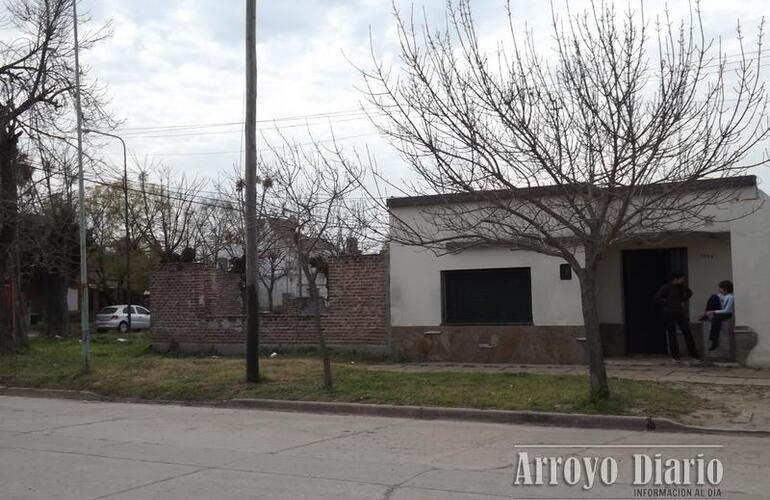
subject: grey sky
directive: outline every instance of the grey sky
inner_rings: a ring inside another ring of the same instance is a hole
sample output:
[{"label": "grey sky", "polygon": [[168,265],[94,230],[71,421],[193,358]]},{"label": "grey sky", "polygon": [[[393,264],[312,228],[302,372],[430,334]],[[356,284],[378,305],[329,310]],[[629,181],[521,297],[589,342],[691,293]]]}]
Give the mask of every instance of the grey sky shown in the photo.
[{"label": "grey sky", "polygon": [[[230,171],[241,155],[241,126],[223,125],[194,129],[134,130],[138,128],[231,123],[243,120],[243,0],[83,0],[81,9],[91,10],[96,24],[113,18],[115,36],[84,56],[84,63],[91,67],[92,75],[109,86],[113,111],[126,122],[123,126],[130,149],[137,155],[161,160],[177,171],[189,171],[214,179],[219,172]],[[369,62],[369,33],[371,29],[378,52],[389,61],[395,55],[396,43],[391,0],[264,0],[259,2],[258,27],[259,81],[258,120],[359,109],[361,96],[353,87],[361,82],[347,59],[366,66]],[[709,36],[725,40],[728,54],[734,46],[736,20],[740,17],[748,38],[752,40],[762,15],[769,10],[764,0],[703,0],[704,22]],[[369,145],[393,178],[408,174],[408,170],[366,121],[351,115],[333,119],[334,132],[348,148]],[[491,42],[505,37],[507,28],[503,0],[477,0],[473,4],[480,33]],[[547,1],[512,1],[517,30],[527,25],[542,37],[548,50],[550,13]],[[422,17],[423,8],[433,26],[441,27],[445,0],[418,0],[413,3]],[[280,121],[285,136],[301,144],[311,139],[302,121]],[[321,141],[330,137],[328,119],[309,119],[313,136]],[[648,16],[661,11],[666,3],[656,0],[643,2]],[[687,2],[676,0],[671,8],[675,18],[685,10]],[[110,161],[118,161],[118,150],[110,146],[104,151]],[[397,1],[399,8],[410,9],[411,1]],[[267,129],[265,138],[275,140],[277,134]],[[572,1],[573,10],[585,2]],[[759,173],[769,182],[770,175]],[[259,126],[272,128],[268,122]]]}]

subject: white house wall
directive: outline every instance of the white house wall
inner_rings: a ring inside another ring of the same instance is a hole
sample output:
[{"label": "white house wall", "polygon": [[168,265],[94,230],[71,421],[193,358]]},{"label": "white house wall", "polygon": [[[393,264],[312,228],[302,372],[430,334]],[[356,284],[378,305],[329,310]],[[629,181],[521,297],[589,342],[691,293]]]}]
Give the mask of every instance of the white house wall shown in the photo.
[{"label": "white house wall", "polygon": [[770,368],[770,200],[765,193],[760,192],[761,206],[752,214],[747,217],[738,219],[732,222],[732,261],[735,285],[736,309],[736,320],[738,324],[748,326],[758,334],[758,344],[746,360],[750,366]]},{"label": "white house wall", "polygon": [[[577,276],[565,282],[560,279],[559,266],[565,262],[559,258],[501,247],[474,248],[438,257],[429,250],[392,242],[390,246],[390,315],[394,349],[422,359],[510,362],[583,362],[581,297]],[[687,248],[689,283],[694,293],[690,303],[690,318],[695,323],[709,295],[715,292],[719,281],[730,278],[735,284],[737,305],[736,320],[738,325],[747,326],[757,332],[760,340],[749,361],[757,366],[770,366],[770,204],[768,197],[754,186],[732,190],[721,203],[707,207],[702,215],[712,218],[696,225],[688,225],[685,220],[671,226],[668,231],[648,234],[641,230],[640,240],[650,240],[653,235],[658,242],[630,243],[610,250],[604,257],[599,276],[599,314],[608,346],[621,355],[626,351],[622,342],[624,315],[623,308],[622,253],[623,249],[668,248]],[[531,268],[532,326],[500,325],[442,325],[441,271],[468,269],[526,267]],[[392,229],[397,240],[400,230],[396,220],[406,221],[428,238],[451,235],[435,226],[436,222],[423,205],[395,207]]]},{"label": "white house wall", "polygon": [[[296,297],[309,297],[309,290],[307,286],[307,281],[303,275],[300,286],[299,273],[295,271],[277,279],[274,284],[272,296],[273,296],[273,305],[275,309],[283,304],[284,295],[289,294]],[[268,297],[268,290],[264,283],[260,279],[258,289],[260,305],[261,309],[267,309],[269,304]],[[326,275],[319,274],[317,278],[317,284],[320,296],[326,298],[328,295]]]},{"label": "white house wall", "polygon": [[390,259],[391,325],[396,326],[428,326],[441,324],[441,271],[451,270],[515,267],[530,267],[531,271],[533,324],[538,325],[583,325],[578,278],[574,274],[572,280],[560,280],[559,267],[564,260],[527,251],[513,251],[502,248],[480,248],[437,257],[431,252],[420,248],[393,243],[390,247]]}]

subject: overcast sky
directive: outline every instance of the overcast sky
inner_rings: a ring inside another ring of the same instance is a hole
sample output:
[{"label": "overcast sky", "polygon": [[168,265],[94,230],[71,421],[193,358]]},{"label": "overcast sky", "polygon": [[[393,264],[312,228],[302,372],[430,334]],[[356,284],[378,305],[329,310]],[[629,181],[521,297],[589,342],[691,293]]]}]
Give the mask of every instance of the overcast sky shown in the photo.
[{"label": "overcast sky", "polygon": [[[163,161],[177,171],[190,171],[210,179],[233,168],[241,156],[244,84],[244,2],[240,0],[83,0],[81,9],[90,10],[97,24],[113,19],[114,36],[83,56],[83,63],[91,67],[91,74],[109,87],[114,114],[125,121],[122,131],[133,153]],[[388,60],[395,54],[396,43],[391,0],[261,0],[258,5],[258,118],[265,129],[274,127],[268,120],[277,119],[285,135],[300,143],[310,140],[304,120],[285,120],[281,118],[330,113],[341,113],[333,118],[308,117],[313,136],[319,140],[329,139],[330,119],[336,135],[348,147],[370,146],[393,178],[408,174],[408,169],[359,114],[343,114],[360,109],[361,96],[354,87],[361,82],[350,61],[365,66],[370,64],[369,40],[370,30],[379,54]],[[703,0],[704,22],[708,36],[725,39],[729,50],[734,42],[736,22],[740,18],[749,38],[753,40],[759,20],[770,10],[766,0]],[[478,0],[473,3],[479,33],[489,40],[506,37],[505,0]],[[543,40],[544,49],[548,49],[549,10],[545,1],[513,0],[516,26],[523,30],[525,21]],[[445,0],[397,1],[398,8],[424,10],[432,25],[441,26]],[[664,8],[665,2],[644,0],[648,17]],[[688,2],[676,0],[673,15],[681,15]],[[109,159],[118,161],[117,148],[106,151]],[[267,130],[267,139],[275,139],[275,133]],[[573,10],[584,2],[572,1]],[[770,176],[762,174],[768,187]]]}]

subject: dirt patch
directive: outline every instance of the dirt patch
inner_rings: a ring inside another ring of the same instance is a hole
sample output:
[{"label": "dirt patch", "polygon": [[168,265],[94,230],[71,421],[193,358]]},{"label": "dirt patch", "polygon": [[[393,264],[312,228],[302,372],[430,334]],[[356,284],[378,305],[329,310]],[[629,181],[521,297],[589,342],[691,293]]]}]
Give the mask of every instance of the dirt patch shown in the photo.
[{"label": "dirt patch", "polygon": [[770,430],[770,387],[684,383],[677,383],[672,385],[700,398],[700,402],[693,412],[680,418],[684,423],[699,426],[759,430]]}]

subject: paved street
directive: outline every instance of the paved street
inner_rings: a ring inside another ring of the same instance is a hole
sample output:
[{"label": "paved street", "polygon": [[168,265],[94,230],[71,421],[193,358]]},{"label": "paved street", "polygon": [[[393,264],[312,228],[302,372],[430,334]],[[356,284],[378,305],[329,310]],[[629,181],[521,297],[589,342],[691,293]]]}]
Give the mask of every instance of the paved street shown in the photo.
[{"label": "paved street", "polygon": [[[500,498],[635,498],[630,482],[632,467],[630,454],[662,452],[667,456],[693,457],[699,452],[724,464],[721,499],[766,498],[770,487],[769,440],[741,437],[588,430],[441,421],[431,421],[134,404],[118,404],[10,397],[0,397],[0,498],[6,500],[39,499],[159,499],[392,499],[478,500]],[[619,460],[617,485],[584,491],[578,487],[514,487],[516,453],[526,451],[532,456],[613,456]],[[525,446],[538,444],[561,445],[553,450]],[[655,448],[660,444],[685,448]]]}]

